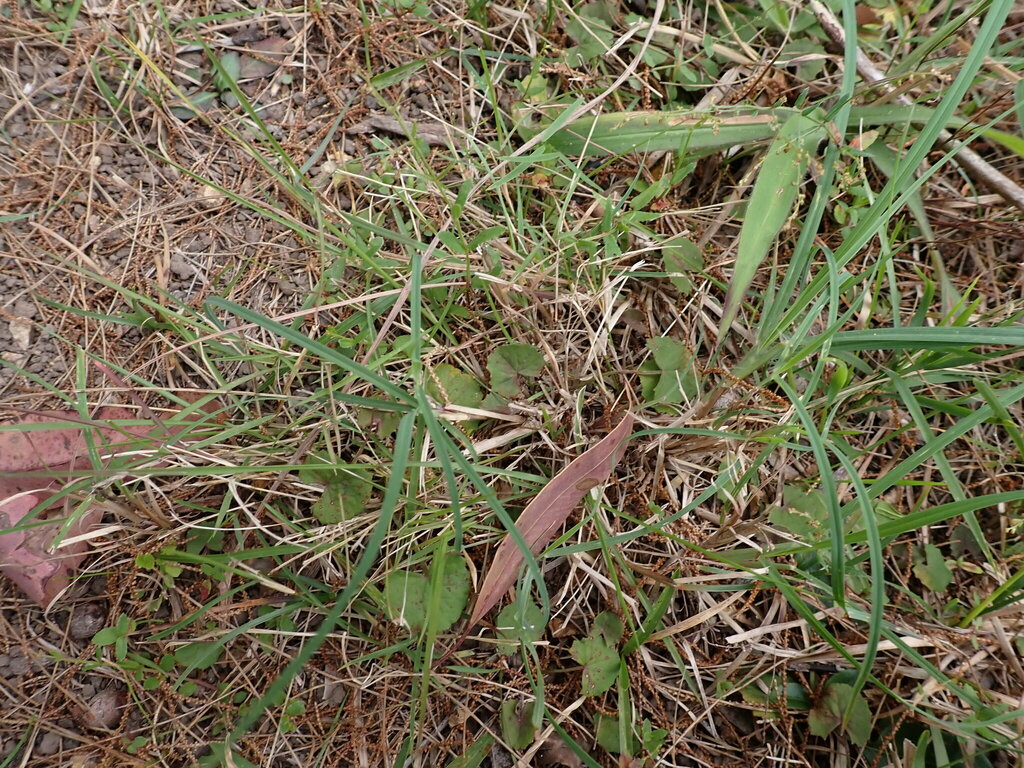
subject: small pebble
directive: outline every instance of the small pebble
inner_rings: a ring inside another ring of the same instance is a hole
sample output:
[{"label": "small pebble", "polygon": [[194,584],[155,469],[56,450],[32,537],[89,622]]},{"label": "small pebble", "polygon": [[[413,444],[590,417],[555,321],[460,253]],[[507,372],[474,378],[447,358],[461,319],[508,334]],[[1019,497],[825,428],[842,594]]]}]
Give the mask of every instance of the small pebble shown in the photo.
[{"label": "small pebble", "polygon": [[109,687],[99,692],[88,701],[88,709],[83,715],[83,725],[92,729],[104,730],[115,728],[120,721],[123,707],[128,699],[125,692],[112,687]]},{"label": "small pebble", "polygon": [[61,738],[58,734],[51,732],[47,732],[41,736],[35,747],[35,752],[41,755],[52,755],[60,751],[61,745]]},{"label": "small pebble", "polygon": [[89,639],[104,627],[106,612],[98,603],[90,603],[76,609],[69,619],[68,630],[70,637],[76,640],[84,640]]}]

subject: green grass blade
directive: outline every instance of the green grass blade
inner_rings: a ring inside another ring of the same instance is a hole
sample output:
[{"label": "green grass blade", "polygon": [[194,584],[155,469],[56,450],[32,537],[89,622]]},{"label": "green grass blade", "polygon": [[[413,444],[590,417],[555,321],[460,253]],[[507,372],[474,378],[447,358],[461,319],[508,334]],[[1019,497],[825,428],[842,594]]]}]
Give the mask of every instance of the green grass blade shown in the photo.
[{"label": "green grass blade", "polygon": [[742,301],[756,273],[792,212],[803,179],[816,146],[826,134],[821,122],[802,114],[795,114],[787,120],[769,149],[757,176],[740,233],[737,257],[719,329],[719,344],[723,340],[736,316]]}]

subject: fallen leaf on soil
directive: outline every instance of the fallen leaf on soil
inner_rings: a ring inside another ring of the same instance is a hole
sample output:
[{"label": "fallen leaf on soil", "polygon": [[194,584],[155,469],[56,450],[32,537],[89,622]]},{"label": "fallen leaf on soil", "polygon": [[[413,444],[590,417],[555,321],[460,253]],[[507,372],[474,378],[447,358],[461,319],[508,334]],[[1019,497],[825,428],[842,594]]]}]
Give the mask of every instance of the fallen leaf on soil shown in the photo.
[{"label": "fallen leaf on soil", "polygon": [[429,146],[446,146],[450,144],[461,145],[459,141],[447,131],[445,124],[438,122],[425,122],[403,121],[384,115],[372,115],[352,126],[345,131],[349,134],[363,134],[381,131],[394,134],[408,138],[415,138],[423,141]]},{"label": "fallen leaf on soil", "polygon": [[[588,491],[606,481],[621,457],[622,450],[632,431],[633,417],[628,413],[619,424],[599,442],[574,460],[549,482],[527,506],[516,521],[516,526],[532,554],[536,555],[550,540]],[[506,535],[497,550],[479,591],[475,605],[467,625],[455,646],[440,659],[439,664],[458,647],[471,630],[514,584],[524,560],[523,553],[510,533]]]},{"label": "fallen leaf on soil", "polygon": [[[70,502],[66,499],[47,506],[33,521],[24,519],[33,509],[59,492],[74,470],[85,470],[92,467],[89,451],[90,439],[98,455],[104,459],[129,451],[156,447],[169,437],[162,427],[151,423],[124,427],[101,426],[105,422],[136,419],[132,411],[114,406],[97,409],[92,422],[84,422],[75,411],[45,412],[26,416],[14,423],[15,430],[0,432],[0,570],[29,596],[45,607],[63,590],[89,548],[87,540],[73,541],[51,552],[54,537],[61,531],[62,522],[41,523],[51,509],[60,518],[70,513]],[[64,532],[64,539],[74,539],[88,532],[102,517],[102,509],[94,508],[84,511]],[[70,426],[42,430],[32,429],[34,424],[70,424]],[[10,530],[24,523],[26,527]]]},{"label": "fallen leaf on soil", "polygon": [[250,49],[256,56],[244,54],[240,57],[239,80],[246,80],[267,77],[273,74],[286,59],[289,42],[286,38],[275,36],[254,43]]}]

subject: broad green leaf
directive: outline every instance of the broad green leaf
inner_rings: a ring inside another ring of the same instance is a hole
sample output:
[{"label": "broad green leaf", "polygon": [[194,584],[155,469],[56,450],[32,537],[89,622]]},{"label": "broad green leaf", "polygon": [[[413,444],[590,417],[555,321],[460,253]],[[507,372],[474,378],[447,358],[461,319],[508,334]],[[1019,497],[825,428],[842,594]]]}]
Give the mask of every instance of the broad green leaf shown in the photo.
[{"label": "broad green leaf", "polygon": [[384,592],[385,608],[392,621],[407,627],[415,633],[424,627],[426,616],[426,598],[429,580],[423,574],[404,570],[390,572],[386,578]]},{"label": "broad green leaf", "polygon": [[542,609],[529,601],[524,607],[522,617],[520,606],[516,603],[512,603],[506,606],[499,612],[495,627],[498,640],[497,649],[502,654],[510,654],[518,650],[521,644],[532,644],[540,640],[543,635],[546,624],[546,617]]},{"label": "broad green leaf", "polygon": [[586,61],[592,61],[604,55],[611,47],[614,41],[611,12],[604,2],[597,2],[582,6],[574,17],[566,23],[565,30],[569,37],[578,44],[578,53]]},{"label": "broad green leaf", "polygon": [[808,490],[796,485],[786,485],[783,489],[783,507],[772,507],[768,516],[770,522],[808,543],[824,540],[828,534],[828,508],[822,493],[819,489]]},{"label": "broad green leaf", "polygon": [[487,367],[491,377],[491,387],[500,395],[510,398],[516,397],[522,394],[521,381],[536,378],[544,368],[544,359],[539,350],[531,345],[518,343],[510,343],[499,347],[490,354],[487,361]]},{"label": "broad green leaf", "polygon": [[913,569],[915,574],[926,587],[935,592],[944,592],[952,581],[952,573],[946,561],[938,547],[930,543],[926,543]]},{"label": "broad green leaf", "polygon": [[635,754],[640,746],[633,733],[628,736],[630,742],[628,749],[623,749],[620,738],[620,721],[618,717],[597,712],[594,716],[594,730],[597,744],[606,751],[613,754]]},{"label": "broad green leaf", "polygon": [[808,714],[808,723],[813,736],[826,737],[842,723],[842,713],[852,705],[849,719],[846,724],[845,729],[851,740],[859,746],[864,746],[870,737],[872,725],[872,715],[866,699],[847,683],[828,683],[824,693]]},{"label": "broad green leaf", "polygon": [[[393,621],[404,625],[414,632],[420,631],[426,624],[431,593],[431,581],[424,574],[403,570],[392,571],[385,580],[384,597],[386,610]],[[460,617],[468,602],[470,583],[468,569],[462,557],[456,554],[447,554],[435,561],[431,574],[436,577],[443,560],[444,571],[439,590],[439,601],[436,607],[435,630],[439,632],[450,628]]]},{"label": "broad green leaf", "polygon": [[214,85],[218,90],[225,91],[230,90],[233,84],[237,84],[241,70],[241,63],[240,54],[234,51],[230,51],[220,56],[219,61],[220,65],[214,73],[213,80]]},{"label": "broad green leaf", "polygon": [[533,712],[536,702],[526,702],[516,699],[510,699],[503,702],[500,715],[502,738],[509,747],[518,750],[524,750],[532,744],[536,733],[536,729],[533,723]]},{"label": "broad green leaf", "polygon": [[767,152],[754,185],[740,232],[737,256],[732,278],[726,298],[719,330],[719,341],[723,339],[738,313],[740,306],[762,263],[767,256],[791,213],[815,148],[825,135],[825,128],[819,121],[798,113],[787,120]]},{"label": "broad green leaf", "polygon": [[595,617],[593,626],[590,633],[593,636],[600,637],[610,646],[616,646],[621,639],[624,631],[623,623],[621,619],[613,613],[606,611]]},{"label": "broad green leaf", "polygon": [[483,394],[479,383],[474,377],[459,370],[454,366],[446,363],[442,363],[434,367],[428,376],[426,388],[429,395],[438,402],[444,404],[452,404],[472,408],[479,408],[483,400]]},{"label": "broad green leaf", "polygon": [[665,337],[648,339],[647,345],[652,353],[658,376],[648,399],[654,402],[669,404],[681,403],[685,399],[691,399],[697,395],[699,384],[693,366],[693,354],[687,346],[679,341]]}]

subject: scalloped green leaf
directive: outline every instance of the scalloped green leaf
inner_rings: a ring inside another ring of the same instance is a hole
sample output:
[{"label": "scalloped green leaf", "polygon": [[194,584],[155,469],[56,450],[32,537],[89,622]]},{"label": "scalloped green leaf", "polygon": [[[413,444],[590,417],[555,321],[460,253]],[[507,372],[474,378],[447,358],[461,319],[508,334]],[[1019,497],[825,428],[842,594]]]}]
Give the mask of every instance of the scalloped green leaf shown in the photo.
[{"label": "scalloped green leaf", "polygon": [[544,357],[537,348],[527,344],[511,343],[497,348],[488,357],[487,368],[491,378],[491,385],[495,392],[504,397],[511,398],[522,395],[522,381],[536,378],[544,368]]},{"label": "scalloped green leaf", "polygon": [[581,690],[584,696],[596,696],[608,691],[615,682],[619,670],[620,660],[617,649],[611,646],[600,631],[593,631],[588,637],[574,641],[570,651],[571,656],[584,667],[581,682]]},{"label": "scalloped green leaf", "polygon": [[373,485],[370,479],[370,469],[359,467],[338,472],[317,501],[313,505],[312,514],[321,523],[325,525],[336,524],[357,516],[363,511],[373,489]]}]

